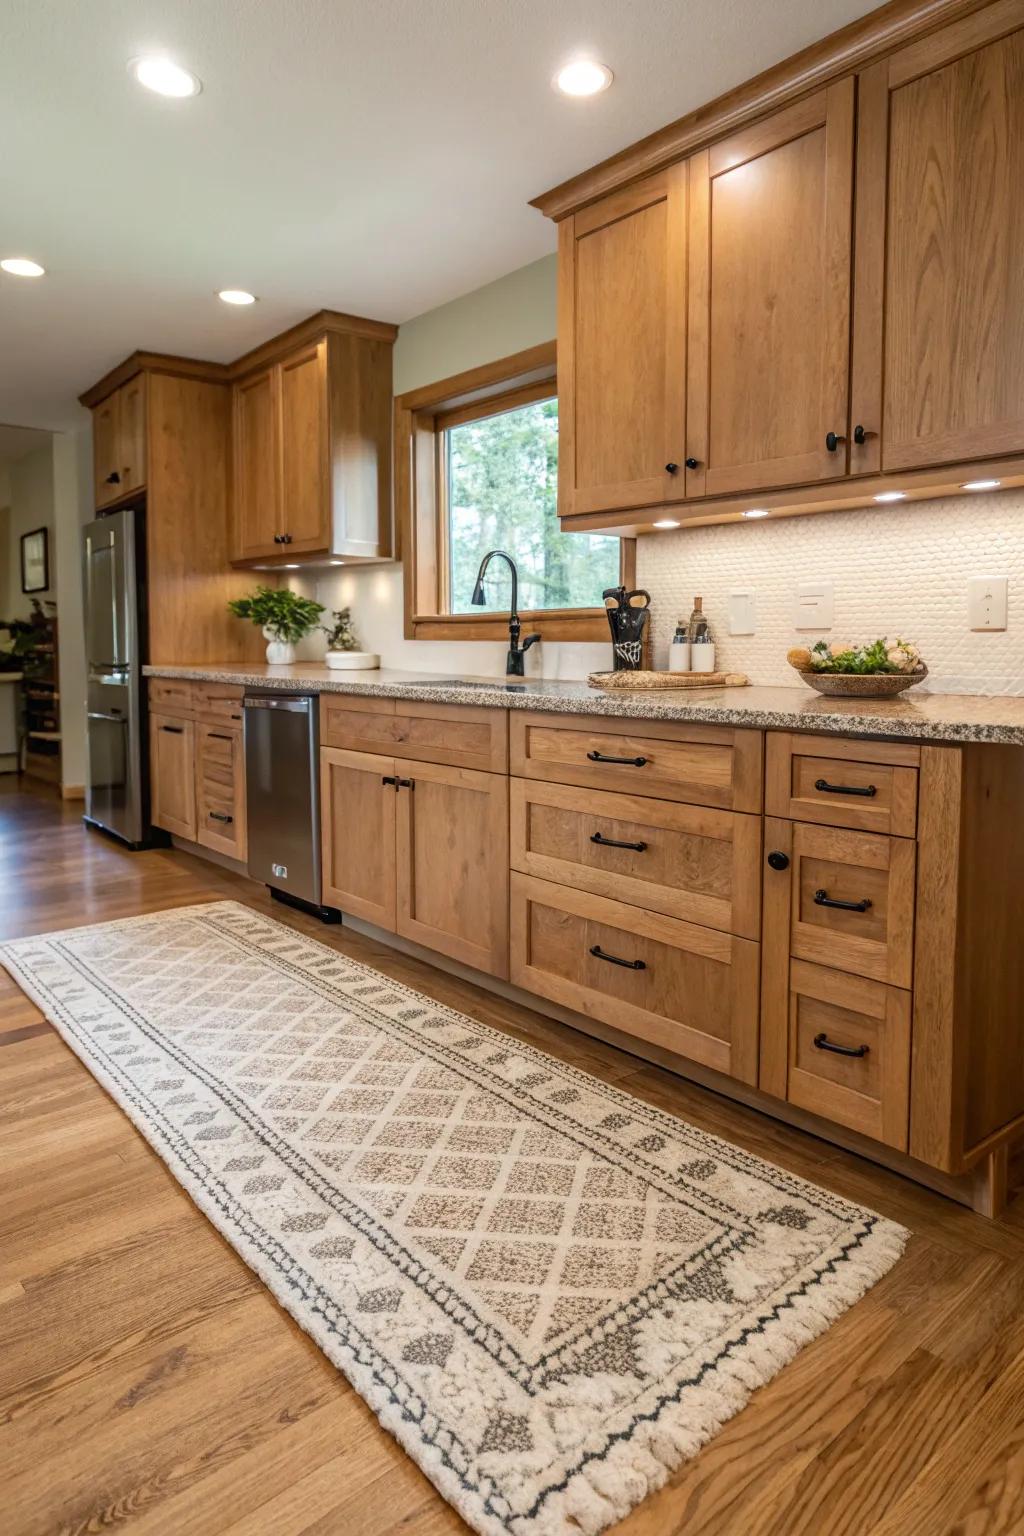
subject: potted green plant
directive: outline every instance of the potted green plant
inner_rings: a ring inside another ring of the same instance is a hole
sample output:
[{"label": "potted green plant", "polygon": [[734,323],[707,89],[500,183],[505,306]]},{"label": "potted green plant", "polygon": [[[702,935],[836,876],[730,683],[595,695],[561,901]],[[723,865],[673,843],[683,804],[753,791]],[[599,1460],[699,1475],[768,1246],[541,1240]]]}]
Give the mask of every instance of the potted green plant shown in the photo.
[{"label": "potted green plant", "polygon": [[327,648],[325,659],[327,666],[334,669],[375,669],[381,664],[379,655],[362,651],[352,625],[350,609],[346,608],[333,612],[333,624],[320,626],[327,638]]},{"label": "potted green plant", "polygon": [[267,642],[266,659],[269,665],[289,665],[295,661],[295,644],[317,627],[317,622],[325,609],[322,605],[287,588],[271,588],[259,584],[253,593],[229,602],[228,606],[231,613],[258,626]]}]

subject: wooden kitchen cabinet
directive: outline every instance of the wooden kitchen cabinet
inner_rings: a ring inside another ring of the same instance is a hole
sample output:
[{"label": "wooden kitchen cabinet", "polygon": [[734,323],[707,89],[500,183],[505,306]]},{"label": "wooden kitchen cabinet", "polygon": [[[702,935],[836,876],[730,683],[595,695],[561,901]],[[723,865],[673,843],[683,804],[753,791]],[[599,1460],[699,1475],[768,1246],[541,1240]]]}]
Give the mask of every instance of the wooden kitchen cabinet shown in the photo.
[{"label": "wooden kitchen cabinet", "polygon": [[493,976],[508,977],[508,777],[444,764],[398,763],[397,828],[397,931],[405,937]]},{"label": "wooden kitchen cabinet", "polygon": [[396,930],[396,760],[373,754],[321,747],[321,779],[322,883],[323,902],[386,930]]},{"label": "wooden kitchen cabinet", "polygon": [[583,210],[561,224],[559,235],[558,393],[559,401],[559,511],[561,516],[662,502],[683,494],[686,360],[686,167],[677,165]]},{"label": "wooden kitchen cabinet", "polygon": [[96,510],[100,510],[143,488],[146,482],[146,376],[140,372],[93,409],[94,498]]},{"label": "wooden kitchen cabinet", "polygon": [[202,845],[244,863],[247,857],[245,760],[242,728],[200,723],[195,728],[196,840]]},{"label": "wooden kitchen cabinet", "polygon": [[391,328],[359,321],[355,331],[332,327],[318,337],[266,359],[251,374],[243,370],[232,386],[232,509],[234,562],[285,563],[334,555],[352,560],[389,559],[392,548],[391,487]]},{"label": "wooden kitchen cabinet", "polygon": [[854,419],[871,431],[865,450],[880,441],[882,470],[891,471],[1024,451],[1024,157],[1024,8],[1012,0],[1002,0],[912,43],[861,76],[857,299],[866,306],[854,338]]},{"label": "wooden kitchen cabinet", "polygon": [[195,725],[191,719],[150,713],[150,784],[151,818],[153,825],[191,841],[196,841],[197,826],[195,778]]},{"label": "wooden kitchen cabinet", "polygon": [[687,493],[694,497],[834,479],[846,474],[854,136],[854,82],[848,78],[746,128],[690,159],[689,384],[687,398]]}]

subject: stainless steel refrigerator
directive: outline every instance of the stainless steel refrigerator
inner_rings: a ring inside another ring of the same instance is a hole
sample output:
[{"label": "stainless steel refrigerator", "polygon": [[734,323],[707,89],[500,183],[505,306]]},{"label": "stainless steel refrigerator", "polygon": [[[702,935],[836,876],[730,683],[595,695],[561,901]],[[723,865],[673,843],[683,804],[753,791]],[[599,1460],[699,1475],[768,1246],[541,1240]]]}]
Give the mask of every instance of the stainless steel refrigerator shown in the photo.
[{"label": "stainless steel refrigerator", "polygon": [[149,835],[143,680],[141,674],[145,639],[143,558],[144,502],[99,518],[84,529],[85,628],[87,675],[87,750],[86,821],[113,834],[134,847],[143,845]]}]

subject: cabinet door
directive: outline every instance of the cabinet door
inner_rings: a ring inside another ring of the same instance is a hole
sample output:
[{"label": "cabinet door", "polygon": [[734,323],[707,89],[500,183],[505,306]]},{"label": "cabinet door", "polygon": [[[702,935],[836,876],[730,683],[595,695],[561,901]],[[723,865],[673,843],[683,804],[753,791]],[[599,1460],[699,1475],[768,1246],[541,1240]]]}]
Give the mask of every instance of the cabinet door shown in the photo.
[{"label": "cabinet door", "polygon": [[854,86],[848,79],[735,134],[690,160],[690,262],[689,377],[687,427],[687,492],[692,495],[734,493],[826,480],[846,474],[847,454]]},{"label": "cabinet door", "polygon": [[[858,245],[863,244],[867,298],[884,288],[884,331],[881,304],[871,302],[862,347],[855,350],[854,406],[881,435],[882,468],[887,471],[1024,451],[1024,87],[1024,31],[1005,32],[1022,14],[1020,7],[995,4],[904,49],[867,74],[862,84],[862,131],[875,152],[863,156],[858,171],[858,201],[875,215],[858,219]],[[879,394],[885,403],[879,424]]]},{"label": "cabinet door", "polygon": [[242,730],[238,727],[225,729],[215,725],[199,724],[196,728],[196,750],[195,761],[197,840],[202,845],[244,862],[247,854],[245,778]]},{"label": "cabinet door", "polygon": [[301,350],[280,364],[281,478],[281,530],[292,553],[326,550],[330,547],[326,357],[325,340]]},{"label": "cabinet door", "polygon": [[508,977],[508,779],[503,775],[424,763],[399,763],[397,932],[408,938],[493,976]]},{"label": "cabinet door", "polygon": [[321,748],[322,889],[324,902],[391,932],[395,930],[395,891],[396,765],[392,758],[330,748]]},{"label": "cabinet door", "polygon": [[282,552],[274,537],[282,532],[280,524],[278,386],[276,369],[270,368],[233,386],[233,465],[232,496],[234,523],[235,557],[239,559]]},{"label": "cabinet door", "polygon": [[194,726],[192,721],[152,713],[150,717],[150,772],[151,820],[154,825],[192,841],[196,840],[196,824]]},{"label": "cabinet door", "polygon": [[118,390],[118,438],[119,468],[122,494],[142,489],[146,482],[146,376],[140,374]]},{"label": "cabinet door", "polygon": [[115,501],[124,493],[119,466],[119,393],[115,392],[93,410],[94,495],[96,508],[101,509]]},{"label": "cabinet door", "polygon": [[568,218],[560,227],[558,342],[559,447],[559,511],[561,516],[654,504],[683,495],[686,346],[686,167],[679,164]]}]

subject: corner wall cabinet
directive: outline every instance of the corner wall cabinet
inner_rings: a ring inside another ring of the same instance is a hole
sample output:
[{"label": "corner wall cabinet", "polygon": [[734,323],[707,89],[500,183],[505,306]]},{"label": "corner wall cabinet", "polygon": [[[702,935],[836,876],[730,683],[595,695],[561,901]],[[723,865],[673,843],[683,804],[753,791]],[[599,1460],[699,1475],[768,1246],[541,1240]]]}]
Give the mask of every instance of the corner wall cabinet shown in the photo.
[{"label": "corner wall cabinet", "polygon": [[[911,495],[949,493],[987,469],[1005,484],[1024,484],[1024,165],[1024,3],[1020,0],[905,2],[863,20],[536,202],[559,222],[560,513],[565,526],[630,533],[650,528],[660,506],[685,522],[736,518],[753,503],[785,512],[870,503],[873,492],[898,484]],[[656,175],[629,174],[660,159]]]},{"label": "corner wall cabinet", "polygon": [[145,375],[140,373],[112,393],[93,412],[95,507],[101,510],[142,489],[146,483],[146,404],[147,396]]}]

